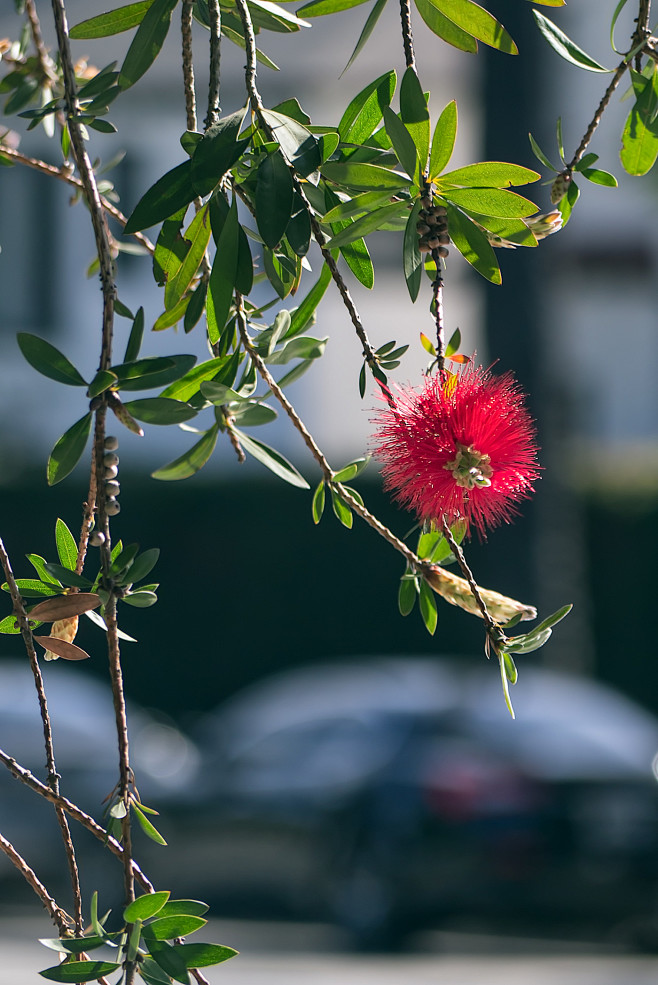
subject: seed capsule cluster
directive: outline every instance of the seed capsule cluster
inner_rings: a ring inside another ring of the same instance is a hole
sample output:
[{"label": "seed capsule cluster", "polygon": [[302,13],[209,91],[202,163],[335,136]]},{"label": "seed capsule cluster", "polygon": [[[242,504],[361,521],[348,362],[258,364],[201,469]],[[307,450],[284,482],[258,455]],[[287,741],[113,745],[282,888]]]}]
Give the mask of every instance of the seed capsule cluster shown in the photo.
[{"label": "seed capsule cluster", "polygon": [[421,253],[428,253],[436,250],[441,258],[446,258],[448,254],[448,245],[450,241],[447,222],[447,209],[443,206],[434,206],[430,198],[426,197],[422,200],[423,207],[419,213],[419,218],[416,226],[419,237],[419,249]]},{"label": "seed capsule cluster", "polygon": [[[117,515],[120,511],[120,505],[117,499],[120,492],[120,484],[117,479],[119,460],[116,450],[119,444],[117,436],[106,436],[104,443],[103,468],[105,507],[105,514],[111,517]],[[105,536],[102,531],[95,529],[89,535],[89,545],[99,547],[105,542]]]}]

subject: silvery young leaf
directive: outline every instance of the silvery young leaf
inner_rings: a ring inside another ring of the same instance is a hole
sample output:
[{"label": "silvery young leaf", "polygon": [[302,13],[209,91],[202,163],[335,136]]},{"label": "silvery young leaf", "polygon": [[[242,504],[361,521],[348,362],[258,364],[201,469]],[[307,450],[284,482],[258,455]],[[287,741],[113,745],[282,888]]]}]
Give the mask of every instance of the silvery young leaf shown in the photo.
[{"label": "silvery young leaf", "polygon": [[393,70],[381,76],[365,87],[350,103],[344,113],[339,124],[338,130],[341,141],[348,143],[361,144],[371,136],[381,120],[384,105],[390,105],[396,86],[396,74]]},{"label": "silvery young leaf", "polygon": [[163,176],[143,195],[127,221],[124,232],[129,234],[143,230],[165,220],[193,201],[196,195],[191,179],[191,161],[187,160],[169,171]]},{"label": "silvery young leaf", "polygon": [[153,478],[166,481],[178,480],[190,477],[202,468],[211,456],[215,446],[219,429],[216,424],[211,427],[193,447],[175,460],[152,473]]},{"label": "silvery young leaf", "polygon": [[294,486],[301,488],[309,488],[309,484],[293,465],[278,452],[269,446],[249,436],[235,427],[234,432],[246,452],[250,454],[283,480]]},{"label": "silvery young leaf", "polygon": [[73,470],[83,453],[90,433],[92,414],[88,413],[68,429],[56,443],[49,457],[47,468],[47,480],[49,485],[53,485],[61,481]]},{"label": "silvery young leaf", "polygon": [[432,181],[442,172],[449,162],[453,152],[457,131],[457,102],[453,100],[446,105],[437,122],[432,139],[429,169],[429,177]]},{"label": "silvery young leaf", "polygon": [[174,950],[183,960],[187,968],[194,968],[207,967],[218,964],[237,955],[239,952],[229,946],[207,943],[196,943],[192,942],[174,946]]},{"label": "silvery young leaf", "polygon": [[611,70],[604,67],[580,48],[549,19],[534,9],[533,14],[540,31],[549,44],[562,58],[584,70],[600,73],[609,73]]},{"label": "silvery young leaf", "polygon": [[454,245],[469,263],[483,276],[492,283],[500,284],[502,280],[500,269],[492,247],[484,233],[469,219],[453,206],[448,205],[448,220],[450,237]]},{"label": "silvery young leaf", "polygon": [[120,968],[120,964],[104,961],[77,961],[73,963],[68,962],[44,970],[38,973],[48,980],[60,983],[84,983],[96,980]]},{"label": "silvery young leaf", "polygon": [[119,85],[124,90],[135,84],[148,70],[158,55],[166,38],[170,25],[172,13],[179,0],[154,0],[143,17],[127,53],[120,71],[119,80]]},{"label": "silvery young leaf", "polygon": [[154,0],[139,0],[141,1],[126,5],[83,21],[71,28],[69,34],[70,38],[77,40],[86,40],[115,35],[131,29],[141,23],[147,10],[152,4]]},{"label": "silvery young leaf", "polygon": [[415,0],[416,6],[423,20],[433,33],[452,46],[464,51],[472,53],[478,51],[478,44],[473,36],[460,28],[441,12],[432,0]]},{"label": "silvery young leaf", "polygon": [[48,342],[30,333],[18,333],[17,341],[23,355],[29,364],[41,374],[60,383],[75,386],[87,386],[87,382],[82,377],[70,361],[57,349]]},{"label": "silvery young leaf", "polygon": [[432,0],[435,6],[448,18],[461,29],[486,44],[508,54],[518,54],[518,48],[506,30],[490,13],[471,0]]},{"label": "silvery young leaf", "polygon": [[60,562],[64,567],[70,570],[74,570],[76,566],[78,552],[77,543],[71,532],[63,520],[58,518],[56,522],[55,533],[56,545]]}]

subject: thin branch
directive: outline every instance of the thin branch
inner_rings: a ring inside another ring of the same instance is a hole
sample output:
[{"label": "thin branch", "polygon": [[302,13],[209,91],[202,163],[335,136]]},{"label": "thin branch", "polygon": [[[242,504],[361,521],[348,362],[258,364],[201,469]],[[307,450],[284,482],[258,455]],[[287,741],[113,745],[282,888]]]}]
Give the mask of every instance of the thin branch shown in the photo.
[{"label": "thin branch", "polygon": [[197,127],[195,86],[192,41],[192,29],[194,0],[183,0],[181,14],[182,58],[183,77],[186,111],[186,123],[188,131],[196,131]]},{"label": "thin branch", "polygon": [[[28,770],[17,763],[15,759],[0,749],[0,760],[14,777],[43,798],[60,807],[72,818],[86,829],[107,847],[110,852],[123,861],[126,854],[122,845],[89,815],[72,802],[61,795],[57,795]],[[136,861],[131,860],[131,865],[135,878],[147,893],[155,892],[153,885],[143,872]]]},{"label": "thin branch", "polygon": [[602,116],[608,105],[612,96],[617,88],[629,66],[628,60],[625,58],[619,65],[616,70],[610,83],[605,92],[581,142],[572,159],[567,166],[567,172],[571,173],[583,156],[593,136],[601,121]]},{"label": "thin branch", "polygon": [[437,248],[430,253],[436,268],[436,275],[432,282],[432,309],[434,313],[437,360],[437,366],[440,376],[443,377],[445,370],[445,339],[443,293],[444,284],[442,270],[442,261]]},{"label": "thin branch", "polygon": [[42,36],[40,24],[38,17],[34,0],[25,0],[25,12],[30,26],[30,30],[33,42],[37,55],[41,72],[44,78],[50,82],[57,81],[57,75]]},{"label": "thin branch", "polygon": [[[17,150],[0,143],[0,154],[31,168],[55,178],[79,190],[85,190],[82,181],[73,175],[69,169],[64,164],[59,168],[41,160],[24,154]],[[128,220],[119,208],[103,196],[99,196],[103,209],[117,221],[124,228]],[[154,254],[155,246],[142,232],[137,232],[131,235],[148,250],[149,254]]]},{"label": "thin branch", "polygon": [[[363,355],[371,370],[378,368],[378,360],[352,298],[332,255],[326,246],[326,241],[312,207],[305,194],[303,185],[300,181],[293,167],[279,148],[290,169],[294,189],[301,199],[309,215],[313,234],[340,294],[362,346]],[[256,82],[256,46],[253,25],[246,0],[235,0],[242,23],[247,55],[247,63],[245,69],[245,81],[251,107],[258,120],[259,125],[269,139],[276,141],[276,136],[263,114],[263,106]],[[385,396],[388,391],[382,387]]]},{"label": "thin branch", "polygon": [[406,66],[416,72],[416,67],[411,20],[411,10],[409,0],[400,0],[400,11],[402,32]]},{"label": "thin branch", "polygon": [[220,106],[220,66],[221,44],[221,14],[219,0],[208,0],[208,9],[210,17],[210,70],[207,114],[205,120],[205,128],[207,129],[219,120]]},{"label": "thin branch", "polygon": [[[19,626],[28,657],[36,688],[42,724],[46,757],[46,764],[49,787],[55,795],[59,795],[59,776],[56,766],[51,722],[43,679],[27,615],[3,541],[0,538],[0,561],[9,589],[13,604],[13,612]],[[73,896],[76,927],[82,933],[82,905],[79,875],[75,851],[66,817],[61,807],[56,807],[56,814],[62,837],[68,864]]]},{"label": "thin branch", "polygon": [[39,879],[34,871],[6,838],[0,832],[0,848],[25,879],[42,903],[58,930],[60,937],[70,936],[71,928],[74,922],[72,917],[58,905],[45,886]]},{"label": "thin branch", "polygon": [[[638,16],[636,20],[636,29],[632,37],[631,44],[631,49],[636,48],[649,40],[651,33],[650,27],[651,9],[651,0],[639,0],[638,9]],[[641,58],[644,51],[640,50],[637,52],[635,62],[637,71],[641,72]]]}]

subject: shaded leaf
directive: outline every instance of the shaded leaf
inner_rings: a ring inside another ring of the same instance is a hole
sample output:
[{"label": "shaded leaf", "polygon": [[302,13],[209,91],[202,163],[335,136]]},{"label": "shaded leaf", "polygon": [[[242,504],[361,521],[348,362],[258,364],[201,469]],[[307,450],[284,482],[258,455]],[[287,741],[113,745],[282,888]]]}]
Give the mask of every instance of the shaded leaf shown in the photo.
[{"label": "shaded leaf", "polygon": [[155,425],[168,425],[182,423],[197,415],[197,410],[189,404],[182,401],[164,397],[156,398],[146,398],[128,402],[124,405],[126,410],[139,421]]},{"label": "shaded leaf", "polygon": [[82,961],[68,962],[39,972],[40,975],[48,980],[63,983],[80,983],[93,981],[118,969],[122,966],[114,962],[100,961]]},{"label": "shaded leaf", "polygon": [[211,229],[208,204],[206,203],[195,215],[184,235],[184,239],[189,243],[189,247],[182,262],[174,275],[169,277],[165,286],[164,299],[166,308],[170,309],[176,305],[187,290],[196,274],[205,255],[211,233]]},{"label": "shaded leaf", "polygon": [[96,16],[81,22],[70,29],[69,38],[76,40],[86,40],[115,35],[131,29],[141,23],[146,12],[154,0],[140,0]]},{"label": "shaded leaf", "polygon": [[293,183],[289,168],[280,152],[276,151],[264,159],[258,168],[256,192],[256,214],[258,230],[266,245],[274,249],[282,238],[291,216],[293,199]]},{"label": "shaded leaf", "polygon": [[196,146],[192,160],[192,182],[198,195],[205,196],[220,182],[225,174],[238,159],[250,142],[250,138],[237,139],[246,113],[244,108],[221,119],[206,130],[202,138]]},{"label": "shaded leaf", "polygon": [[47,468],[47,480],[49,485],[53,485],[64,479],[75,468],[85,449],[91,428],[92,414],[88,413],[73,425],[57,441],[49,457]]},{"label": "shaded leaf", "polygon": [[17,333],[17,340],[22,353],[29,364],[41,374],[60,383],[75,386],[87,386],[86,382],[73,365],[62,353],[48,342],[30,333]]},{"label": "shaded leaf", "polygon": [[154,0],[143,17],[127,53],[120,71],[118,82],[121,89],[127,89],[142,77],[155,60],[160,51],[165,40],[170,26],[172,13],[179,0]]},{"label": "shaded leaf", "polygon": [[166,481],[178,480],[192,476],[204,466],[212,454],[216,443],[219,428],[215,423],[193,447],[173,461],[152,473],[153,478]]},{"label": "shaded leaf", "polygon": [[394,217],[398,217],[404,215],[409,205],[405,202],[395,202],[373,210],[353,221],[348,219],[346,223],[339,223],[342,227],[326,245],[330,249],[346,246],[380,228]]},{"label": "shaded leaf", "polygon": [[288,460],[273,448],[249,436],[235,427],[234,431],[244,450],[258,460],[276,475],[292,485],[301,488],[309,488],[307,481]]},{"label": "shaded leaf", "polygon": [[[151,360],[138,360],[131,364],[126,363],[111,368],[121,378],[121,390],[126,391],[132,391],[155,388],[169,384],[183,377],[196,362],[196,357],[191,354],[177,354],[166,357],[157,357]],[[142,369],[148,369],[148,373],[142,373]]]},{"label": "shaded leaf", "polygon": [[433,591],[431,589],[424,580],[421,580],[419,591],[419,606],[423,622],[428,632],[432,635],[434,634],[438,623],[438,611]]},{"label": "shaded leaf", "polygon": [[125,234],[131,234],[146,229],[172,216],[185,206],[192,202],[196,195],[191,179],[191,161],[187,160],[169,171],[148,189],[137,204],[124,227]]},{"label": "shaded leaf", "polygon": [[237,215],[237,206],[234,198],[217,241],[217,248],[210,275],[206,305],[208,328],[208,336],[212,345],[217,343],[228,318],[237,278],[239,239],[239,225]]},{"label": "shaded leaf", "polygon": [[416,174],[410,175],[420,184],[427,165],[430,141],[430,120],[425,97],[417,74],[415,69],[408,67],[405,72],[402,79],[400,89],[400,113],[402,122],[410,135],[416,150],[419,163],[419,168]]},{"label": "shaded leaf", "polygon": [[416,586],[413,577],[403,577],[400,582],[398,594],[398,607],[402,616],[407,616],[412,612],[415,605],[417,594]]},{"label": "shaded leaf", "polygon": [[502,280],[499,266],[492,247],[489,243],[485,234],[475,226],[473,222],[452,206],[448,204],[448,222],[450,237],[455,246],[468,262],[472,264],[479,273],[492,283],[500,284]]},{"label": "shaded leaf", "polygon": [[338,184],[359,190],[396,190],[409,187],[413,182],[405,175],[373,164],[329,161],[322,165],[321,170],[324,177]]}]

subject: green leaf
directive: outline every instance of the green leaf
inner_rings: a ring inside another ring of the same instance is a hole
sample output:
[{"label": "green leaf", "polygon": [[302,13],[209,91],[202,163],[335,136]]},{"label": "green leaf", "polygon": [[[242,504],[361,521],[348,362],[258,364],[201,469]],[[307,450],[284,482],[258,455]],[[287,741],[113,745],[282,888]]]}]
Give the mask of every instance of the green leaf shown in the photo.
[{"label": "green leaf", "polygon": [[[248,295],[252,289],[254,272],[251,253],[247,237],[242,227],[238,222],[237,231],[238,239],[237,264],[235,278],[235,286],[243,295]],[[218,245],[226,222],[230,213],[230,205],[222,193],[218,191],[211,197],[210,204],[211,225],[215,242]]]},{"label": "green leaf", "polygon": [[0,634],[16,635],[20,634],[21,630],[14,615],[8,615],[0,621]]},{"label": "green leaf", "polygon": [[297,16],[302,15],[305,17],[311,17],[322,16],[334,13],[357,6],[366,1],[364,0],[310,0],[310,2],[305,4],[297,10]]},{"label": "green leaf", "polygon": [[95,935],[78,938],[69,938],[39,939],[39,943],[53,950],[67,954],[78,954],[96,949],[108,944],[109,935]]},{"label": "green leaf", "polygon": [[162,908],[168,900],[170,896],[170,891],[161,891],[140,896],[127,906],[124,910],[123,917],[126,923],[133,923],[139,920],[143,922],[155,916]]},{"label": "green leaf", "polygon": [[438,612],[434,594],[425,581],[421,579],[419,591],[419,606],[422,619],[425,626],[430,635],[434,635],[438,621]]},{"label": "green leaf", "polygon": [[209,905],[204,902],[197,900],[170,900],[164,906],[160,912],[162,916],[178,915],[180,914],[201,916],[209,910]]},{"label": "green leaf", "polygon": [[400,163],[412,181],[417,176],[419,157],[413,138],[404,123],[389,107],[385,106],[383,110],[384,125]]},{"label": "green leaf", "polygon": [[216,344],[227,321],[233,298],[233,292],[236,285],[238,262],[239,238],[239,227],[236,201],[234,198],[218,239],[216,252],[210,276],[206,306],[208,326],[208,336],[211,344]]},{"label": "green leaf", "polygon": [[74,571],[54,562],[47,562],[46,568],[50,574],[54,575],[62,584],[70,587],[83,588],[89,590],[92,586],[92,582],[86,578],[75,573]]},{"label": "green leaf", "polygon": [[87,382],[82,377],[70,361],[57,349],[48,342],[30,333],[18,333],[17,340],[22,353],[29,364],[41,374],[60,383],[73,386],[87,386]]},{"label": "green leaf", "polygon": [[654,165],[658,155],[658,119],[653,116],[658,96],[658,66],[654,66],[652,77],[645,82],[627,119],[623,130],[620,157],[624,169],[631,175],[640,176],[649,172]]},{"label": "green leaf", "polygon": [[187,914],[179,914],[156,919],[144,927],[144,935],[147,940],[165,941],[191,934],[207,924],[207,920],[201,917]]},{"label": "green leaf", "polygon": [[182,377],[165,389],[161,394],[161,398],[172,398],[178,401],[185,402],[199,392],[201,382],[212,379],[228,364],[228,356],[224,356],[211,359],[195,366]]},{"label": "green leaf", "polygon": [[135,559],[129,570],[130,582],[135,583],[140,581],[148,575],[156,564],[159,558],[160,552],[159,548],[152,548],[145,551]]},{"label": "green leaf", "polygon": [[352,272],[362,285],[368,289],[372,289],[374,282],[374,269],[365,241],[361,238],[350,243],[340,248],[341,254]]},{"label": "green leaf", "polygon": [[596,184],[597,184],[609,187],[618,187],[618,183],[616,177],[608,171],[592,168],[586,168],[579,171],[581,172],[586,179]]},{"label": "green leaf", "polygon": [[506,662],[504,657],[504,653],[501,649],[498,654],[499,660],[500,672],[503,692],[505,703],[511,717],[514,719],[515,715],[509,691],[509,683],[507,673]]},{"label": "green leaf", "polygon": [[231,408],[231,412],[234,418],[240,425],[249,427],[258,426],[270,423],[276,419],[278,415],[275,409],[258,401],[242,401],[238,406]]},{"label": "green leaf", "polygon": [[366,192],[355,196],[330,208],[323,217],[323,222],[332,223],[342,221],[369,213],[373,210],[391,202],[391,195],[389,191],[379,192]]},{"label": "green leaf", "polygon": [[[149,839],[162,846],[166,846],[167,842],[145,814],[133,800],[131,806],[135,816],[141,828]],[[129,601],[132,597],[134,605],[134,599],[139,595],[152,595],[153,593],[144,592],[142,593],[136,593],[131,596],[127,596],[123,601]],[[166,920],[171,918],[162,918]]]},{"label": "green leaf", "polygon": [[512,637],[509,643],[505,644],[505,649],[512,653],[518,653],[523,654],[535,651],[543,646],[548,640],[552,633],[552,629],[548,628],[544,630],[537,629],[522,636]]},{"label": "green leaf", "polygon": [[190,302],[190,296],[183,297],[170,311],[165,310],[155,321],[152,328],[153,333],[165,330],[177,324],[186,313]]},{"label": "green leaf", "polygon": [[317,170],[321,162],[321,155],[317,140],[306,126],[294,119],[282,113],[271,110],[263,110],[263,115],[274,132],[274,137],[279,143],[285,157],[302,177],[307,177]]},{"label": "green leaf", "polygon": [[236,956],[239,952],[230,947],[222,945],[205,943],[188,943],[174,946],[176,953],[181,956],[187,968],[193,969],[215,965]]},{"label": "green leaf", "polygon": [[[50,597],[61,593],[61,586],[54,586],[52,579],[45,583],[36,579],[20,578],[16,580],[16,584],[20,592],[23,597],[37,597],[42,600],[45,596]],[[9,592],[9,584],[5,582],[2,586],[2,590]]]},{"label": "green leaf", "polygon": [[513,192],[497,188],[479,188],[461,188],[441,189],[441,195],[453,204],[481,214],[504,218],[523,218],[531,216],[538,211],[538,207],[531,201]]},{"label": "green leaf", "polygon": [[291,216],[293,200],[293,186],[291,173],[281,153],[277,150],[265,158],[259,167],[257,173],[256,200],[256,214],[258,230],[266,245],[274,249],[282,238]]},{"label": "green leaf", "polygon": [[40,975],[48,980],[63,983],[84,983],[95,980],[120,968],[120,964],[114,962],[100,961],[82,961],[68,962],[39,972]]},{"label": "green leaf", "polygon": [[400,89],[400,108],[401,120],[411,137],[416,150],[419,166],[417,173],[410,176],[420,184],[427,165],[430,141],[430,119],[426,101],[418,76],[414,68],[407,68],[402,79]]},{"label": "green leaf", "polygon": [[[151,940],[148,943],[150,953],[161,969],[177,981],[182,983],[182,985],[189,985],[189,976],[183,960],[175,951],[173,946],[163,941]],[[146,939],[148,931],[148,924],[144,929],[144,935]]]},{"label": "green leaf", "polygon": [[319,484],[314,493],[312,503],[312,512],[313,520],[316,525],[320,522],[324,511],[325,503],[325,482],[324,478]]},{"label": "green leaf", "polygon": [[510,654],[503,650],[502,652],[502,656],[504,663],[504,671],[509,682],[513,685],[517,683],[518,677],[518,672],[515,664]]},{"label": "green leaf", "polygon": [[351,530],[353,523],[353,515],[351,509],[344,501],[340,495],[335,489],[331,488],[331,492],[332,508],[335,515],[344,527]]},{"label": "green leaf", "polygon": [[207,295],[207,281],[202,279],[191,296],[185,310],[184,317],[184,330],[186,334],[192,330],[201,318],[205,307]]},{"label": "green leaf", "polygon": [[191,179],[192,162],[188,160],[169,171],[151,186],[139,201],[129,218],[124,229],[124,234],[131,234],[146,229],[172,216],[192,201],[196,195]]},{"label": "green leaf", "polygon": [[432,0],[415,0],[416,6],[422,18],[431,31],[446,42],[459,49],[474,54],[478,48],[477,42],[471,34],[464,31],[442,13],[437,7]]},{"label": "green leaf", "polygon": [[[156,593],[149,590],[140,590],[125,595],[122,599],[123,602],[137,608],[147,608],[157,603],[158,599]],[[152,839],[157,841],[159,839]]]},{"label": "green leaf", "polygon": [[569,219],[577,201],[580,193],[575,181],[572,180],[568,187],[567,191],[560,201],[557,207],[562,217],[562,227],[564,228]]},{"label": "green leaf", "polygon": [[429,180],[434,180],[444,169],[451,159],[456,139],[458,120],[456,100],[453,100],[446,105],[437,122],[432,139],[429,169]]},{"label": "green leaf", "polygon": [[319,340],[308,336],[303,336],[292,339],[281,348],[273,352],[265,361],[270,365],[278,365],[285,364],[292,360],[297,358],[308,359],[314,359],[322,357],[328,340],[327,338]]},{"label": "green leaf", "polygon": [[396,85],[396,75],[395,71],[389,71],[366,86],[350,103],[344,113],[339,124],[338,130],[341,141],[345,143],[362,144],[370,137],[382,119],[383,107],[390,104]]},{"label": "green leaf", "polygon": [[77,564],[78,548],[77,543],[71,532],[63,520],[58,518],[56,522],[55,532],[56,544],[59,559],[62,566],[70,570],[74,570]]},{"label": "green leaf", "polygon": [[81,22],[70,29],[69,37],[74,40],[89,40],[118,34],[131,29],[141,23],[146,12],[154,0],[141,0],[96,16]]},{"label": "green leaf", "polygon": [[450,237],[454,245],[469,263],[483,276],[492,283],[500,284],[502,280],[499,266],[493,250],[484,233],[475,226],[473,222],[452,206],[448,204],[448,221]]},{"label": "green leaf", "polygon": [[436,7],[459,28],[490,46],[508,54],[518,54],[518,48],[504,27],[486,10],[470,0],[431,0]]},{"label": "green leaf", "polygon": [[156,357],[137,360],[132,363],[124,363],[112,367],[112,371],[116,373],[120,381],[120,386],[123,391],[130,391],[150,389],[172,383],[186,374],[196,362],[196,356],[189,354],[178,354],[166,357]]},{"label": "green leaf", "polygon": [[135,84],[146,72],[155,60],[163,45],[170,26],[172,13],[179,0],[153,0],[145,14],[131,43],[120,71],[118,85],[124,90]]},{"label": "green leaf", "polygon": [[407,221],[403,243],[403,266],[406,283],[412,302],[417,299],[422,279],[423,267],[423,260],[419,248],[418,232],[416,227],[421,206],[421,200],[417,199]]},{"label": "green leaf", "polygon": [[532,631],[533,633],[542,632],[549,628],[552,628],[568,615],[573,608],[573,604],[566,604],[545,619]]},{"label": "green leaf", "polygon": [[145,398],[128,402],[124,405],[127,411],[137,420],[154,425],[163,425],[179,424],[196,416],[197,410],[186,402],[163,397]]},{"label": "green leaf", "polygon": [[47,571],[45,565],[46,563],[44,559],[38,555],[34,554],[27,554],[26,557],[34,567],[41,581],[50,583],[50,584],[59,586],[59,582],[51,575]]},{"label": "green leaf", "polygon": [[452,335],[445,349],[445,356],[449,358],[458,351],[461,345],[461,333],[459,329],[456,329]]},{"label": "green leaf", "polygon": [[218,427],[215,423],[193,447],[173,461],[152,473],[153,478],[166,481],[170,481],[188,478],[200,470],[206,463],[212,454],[217,440]]},{"label": "green leaf", "polygon": [[557,170],[539,146],[531,132],[528,135],[532,150],[535,155],[542,164],[549,169],[557,173]]},{"label": "green leaf", "polygon": [[205,196],[219,184],[226,173],[238,159],[250,142],[250,138],[237,139],[245,117],[246,109],[244,108],[221,119],[210,127],[196,146],[192,160],[192,182],[198,195]]},{"label": "green leaf", "polygon": [[176,305],[187,290],[196,274],[205,255],[211,233],[211,229],[208,204],[206,203],[196,214],[185,233],[183,238],[189,242],[189,249],[174,276],[169,277],[165,286],[164,300],[166,309],[171,309]]},{"label": "green leaf", "polygon": [[517,165],[500,162],[481,162],[460,168],[442,175],[440,181],[441,188],[450,185],[501,188],[535,182],[541,177],[537,172]]},{"label": "green leaf", "polygon": [[385,7],[387,0],[376,0],[367,18],[364,26],[353,51],[341,75],[342,76],[351,66],[365,46]]},{"label": "green leaf", "polygon": [[608,74],[611,70],[604,67],[580,48],[549,19],[534,9],[533,15],[541,33],[552,48],[564,59],[582,69],[589,71]]},{"label": "green leaf", "polygon": [[189,242],[183,239],[182,228],[189,204],[185,204],[170,217],[164,220],[156,242],[153,258],[153,275],[157,285],[164,286],[180,267],[189,248]]},{"label": "green leaf", "polygon": [[359,190],[397,190],[409,187],[413,182],[405,175],[374,164],[329,161],[322,165],[321,170],[324,177],[338,184]]},{"label": "green leaf", "polygon": [[91,382],[87,391],[88,398],[94,398],[105,391],[117,382],[117,378],[115,374],[108,370],[99,370]]},{"label": "green leaf", "polygon": [[293,465],[278,452],[269,446],[247,435],[235,427],[233,430],[244,450],[258,460],[276,475],[292,485],[301,488],[309,488],[309,484]]},{"label": "green leaf", "polygon": [[128,341],[124,358],[124,362],[132,362],[138,359],[143,337],[144,327],[144,309],[140,306],[133,319],[133,323]]},{"label": "green leaf", "polygon": [[341,229],[327,244],[329,250],[345,246],[363,237],[380,228],[392,218],[404,215],[408,208],[407,202],[395,202],[394,203],[375,209],[353,221],[348,219],[346,223],[340,223]]},{"label": "green leaf", "polygon": [[415,579],[409,575],[409,569],[407,569],[407,574],[401,579],[398,594],[398,607],[401,615],[406,617],[412,612],[415,605],[417,594]]},{"label": "green leaf", "polygon": [[71,427],[58,439],[49,457],[47,468],[47,480],[49,485],[53,485],[59,482],[69,475],[80,459],[85,449],[91,428],[92,414],[88,413]]}]

